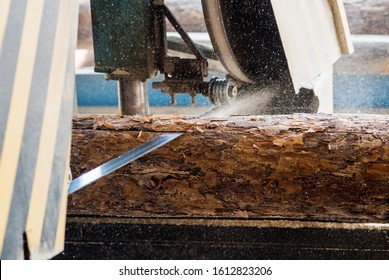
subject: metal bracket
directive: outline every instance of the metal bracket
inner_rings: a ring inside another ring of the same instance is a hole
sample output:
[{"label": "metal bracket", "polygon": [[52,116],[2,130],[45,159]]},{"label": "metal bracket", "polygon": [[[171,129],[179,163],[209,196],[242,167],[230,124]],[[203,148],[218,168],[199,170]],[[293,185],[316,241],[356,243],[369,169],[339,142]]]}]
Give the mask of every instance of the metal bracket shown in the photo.
[{"label": "metal bracket", "polygon": [[204,93],[204,89],[208,89],[203,80],[208,74],[208,64],[207,59],[200,48],[196,45],[184,29],[171,11],[165,4],[163,0],[155,0],[153,3],[160,11],[169,21],[179,34],[185,44],[196,58],[197,59],[191,59],[175,57],[171,57],[166,55],[163,59],[163,71],[165,75],[165,80],[162,82],[157,82],[153,83],[153,87],[171,95],[171,104],[175,106],[175,93],[189,93],[192,97],[192,104],[195,104],[195,97],[196,93]]}]

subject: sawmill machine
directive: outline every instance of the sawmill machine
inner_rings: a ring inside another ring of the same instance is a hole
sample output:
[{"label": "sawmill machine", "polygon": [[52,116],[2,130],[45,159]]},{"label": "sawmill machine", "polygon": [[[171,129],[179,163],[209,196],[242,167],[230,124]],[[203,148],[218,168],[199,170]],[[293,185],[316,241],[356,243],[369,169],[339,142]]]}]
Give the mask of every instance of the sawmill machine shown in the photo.
[{"label": "sawmill machine", "polygon": [[[95,61],[95,71],[105,73],[107,79],[117,80],[121,113],[127,115],[148,114],[148,105],[145,81],[162,73],[165,80],[153,83],[153,87],[171,95],[171,103],[175,104],[175,94],[191,94],[194,104],[197,93],[208,97],[215,107],[211,113],[234,106],[238,114],[270,114],[303,112],[330,111],[332,107],[332,65],[339,57],[352,51],[342,0],[202,0],[204,16],[213,48],[202,46],[192,40],[163,0],[91,0],[91,4]],[[0,5],[0,222],[0,258],[17,259],[29,257],[35,259],[50,258],[63,251],[64,243],[67,197],[80,180],[69,178],[69,167],[72,119],[75,83],[74,66],[77,29],[78,2],[74,0],[1,0]],[[209,75],[208,59],[220,61],[227,74],[216,78]],[[182,39],[168,38],[166,30],[168,20],[176,30]],[[175,49],[192,54],[191,58],[170,56],[167,49]],[[249,101],[235,106],[236,102],[247,97]],[[152,149],[163,145],[159,141]]]},{"label": "sawmill machine", "polygon": [[[235,99],[251,97],[250,102],[237,102],[235,114],[278,114],[302,112],[310,113],[317,112],[319,108],[319,99],[326,108],[321,112],[330,112],[332,107],[332,65],[341,55],[352,51],[342,3],[338,1],[321,1],[244,0],[203,0],[202,5],[206,24],[213,48],[207,47],[194,42],[168,7],[163,0],[123,0],[117,1],[91,0],[95,62],[95,71],[105,73],[107,79],[118,80],[119,102],[121,113],[131,115],[148,113],[148,105],[145,81],[161,72],[165,79],[161,82],[154,82],[153,87],[171,95],[171,105],[176,104],[175,95],[181,93],[191,94],[193,104],[197,93],[207,96],[216,109],[235,104]],[[209,77],[208,59],[219,60],[227,72],[225,77]],[[166,29],[167,20],[175,29],[182,39],[167,36]],[[169,49],[190,53],[194,58],[172,56],[167,53]],[[324,86],[318,86],[325,78]]]}]

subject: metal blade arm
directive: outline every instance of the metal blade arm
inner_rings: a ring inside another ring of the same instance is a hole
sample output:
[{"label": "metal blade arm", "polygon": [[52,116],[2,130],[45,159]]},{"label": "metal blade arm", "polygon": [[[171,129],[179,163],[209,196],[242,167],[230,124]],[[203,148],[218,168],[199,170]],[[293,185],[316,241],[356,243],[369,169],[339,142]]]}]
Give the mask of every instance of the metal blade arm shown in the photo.
[{"label": "metal blade arm", "polygon": [[164,145],[181,136],[184,133],[170,133],[168,134],[164,134],[155,138],[120,156],[115,158],[80,176],[73,180],[70,184],[68,190],[68,194],[71,194],[85,187],[99,179],[107,175],[128,164],[146,154]]}]

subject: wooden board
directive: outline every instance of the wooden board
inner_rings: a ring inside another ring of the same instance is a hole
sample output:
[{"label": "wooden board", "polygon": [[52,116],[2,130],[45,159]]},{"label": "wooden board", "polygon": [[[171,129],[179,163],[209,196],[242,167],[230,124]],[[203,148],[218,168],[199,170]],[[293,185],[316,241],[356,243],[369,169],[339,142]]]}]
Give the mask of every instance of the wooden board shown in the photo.
[{"label": "wooden board", "polygon": [[90,215],[140,217],[208,217],[270,219],[278,218],[329,221],[363,221],[388,223],[389,217],[389,116],[304,115],[241,117],[203,120],[190,118],[152,117],[143,118],[108,116],[74,117],[71,169],[74,177],[131,149],[163,132],[174,131],[186,132],[182,137],[70,197],[68,211],[75,215]]},{"label": "wooden board", "polygon": [[322,73],[327,72],[338,59],[344,54],[349,54],[353,52],[347,20],[342,1],[334,0],[271,0],[278,27],[280,33],[294,86],[297,93],[299,88],[304,87]]}]

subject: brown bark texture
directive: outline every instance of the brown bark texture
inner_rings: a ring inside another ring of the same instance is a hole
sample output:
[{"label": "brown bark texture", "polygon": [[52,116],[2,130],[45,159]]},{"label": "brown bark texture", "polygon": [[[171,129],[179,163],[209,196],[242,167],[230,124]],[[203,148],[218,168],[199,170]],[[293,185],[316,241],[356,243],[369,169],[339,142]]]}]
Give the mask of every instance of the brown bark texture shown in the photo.
[{"label": "brown bark texture", "polygon": [[313,115],[263,116],[205,119],[177,117],[122,117],[110,115],[76,116],[74,121],[71,162],[72,173],[75,177],[165,132],[184,132],[184,135],[163,147],[141,158],[69,197],[68,214],[83,215],[141,217],[175,217],[285,219],[326,221],[389,222],[389,116]]}]

